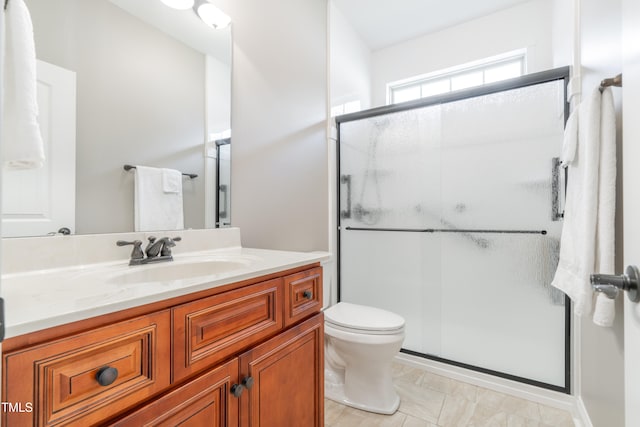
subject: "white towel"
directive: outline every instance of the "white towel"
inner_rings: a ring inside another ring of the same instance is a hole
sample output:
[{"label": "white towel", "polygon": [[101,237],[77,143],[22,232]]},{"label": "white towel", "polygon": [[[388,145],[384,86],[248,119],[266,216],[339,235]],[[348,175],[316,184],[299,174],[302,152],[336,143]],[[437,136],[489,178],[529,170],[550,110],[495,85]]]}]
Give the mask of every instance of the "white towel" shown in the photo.
[{"label": "white towel", "polygon": [[36,62],[35,48],[32,23],[29,12],[23,0],[10,0],[6,12],[6,45],[4,61],[4,74],[3,89],[4,93],[2,143],[2,158],[6,167],[10,169],[24,169],[41,167],[45,161],[43,142],[37,118],[38,114],[37,97]]},{"label": "white towel", "polygon": [[176,170],[170,169],[162,169],[162,175],[163,191],[166,193],[177,193],[182,191],[182,176],[181,172]]},{"label": "white towel", "polygon": [[[552,285],[566,293],[574,301],[574,312],[581,316],[591,314],[593,306],[593,293],[589,279],[590,274],[598,272],[606,274],[613,273],[615,196],[615,116],[611,92],[607,88],[602,94],[597,88],[580,106],[569,119],[566,126],[562,154],[562,164],[568,168],[568,180],[564,222],[562,233],[559,263]],[[602,319],[611,318],[600,311],[598,317]]]},{"label": "white towel", "polygon": [[[147,167],[136,165],[135,188],[135,231],[179,230],[184,228],[183,203],[182,187],[180,185],[177,192],[165,192],[163,181],[163,169]],[[181,175],[179,171],[173,171],[175,172]]]},{"label": "white towel", "polygon": [[[599,187],[598,188],[598,210],[596,236],[596,247],[595,272],[602,274],[615,274],[615,216],[616,194],[616,135],[615,108],[611,89],[607,88],[602,92],[601,110]],[[597,294],[593,320],[599,326],[608,327],[612,326],[615,316],[615,302],[609,299],[602,293]]]}]

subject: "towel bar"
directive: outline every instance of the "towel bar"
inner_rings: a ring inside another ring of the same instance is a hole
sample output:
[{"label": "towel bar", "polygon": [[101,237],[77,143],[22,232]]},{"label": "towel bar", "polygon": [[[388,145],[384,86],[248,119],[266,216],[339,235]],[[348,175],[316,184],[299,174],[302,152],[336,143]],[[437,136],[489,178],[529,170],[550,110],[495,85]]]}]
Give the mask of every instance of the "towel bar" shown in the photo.
[{"label": "towel bar", "polygon": [[[124,167],[123,167],[125,171],[129,171],[132,169],[136,169],[136,166],[125,164]],[[198,176],[199,175],[195,174],[182,173],[183,176],[186,176],[190,178],[191,179],[197,178]]]},{"label": "towel bar", "polygon": [[612,78],[607,78],[601,81],[599,89],[601,93],[606,87],[614,86],[612,87],[622,87],[622,74],[618,74],[618,75]]},{"label": "towel bar", "polygon": [[485,229],[438,229],[432,228],[422,229],[400,228],[378,228],[356,227],[347,226],[344,230],[357,231],[366,231],[401,232],[411,232],[434,233],[478,233],[501,234],[536,234],[547,235],[547,230],[507,230]]}]

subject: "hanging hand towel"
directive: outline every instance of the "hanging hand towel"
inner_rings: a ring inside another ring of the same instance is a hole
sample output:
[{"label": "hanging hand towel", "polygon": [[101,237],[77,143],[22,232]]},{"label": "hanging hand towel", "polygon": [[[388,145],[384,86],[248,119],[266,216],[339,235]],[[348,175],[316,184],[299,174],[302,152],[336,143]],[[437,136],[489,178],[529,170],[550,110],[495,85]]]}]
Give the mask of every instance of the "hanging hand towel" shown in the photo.
[{"label": "hanging hand towel", "polygon": [[162,179],[163,191],[166,193],[178,193],[182,191],[182,175],[179,171],[171,169],[162,169]]},{"label": "hanging hand towel", "polygon": [[43,142],[37,118],[38,114],[37,97],[36,62],[33,28],[29,12],[23,0],[12,0],[8,5],[6,11],[6,44],[4,62],[3,100],[2,158],[6,167],[10,169],[24,169],[41,167],[45,161]]},{"label": "hanging hand towel", "polygon": [[[602,92],[600,128],[600,158],[596,236],[595,272],[602,274],[615,274],[615,216],[616,194],[616,130],[614,101],[611,88],[607,88]],[[615,316],[615,302],[609,299],[602,293],[597,294],[593,320],[599,326],[608,327],[612,326]]]},{"label": "hanging hand towel", "polygon": [[183,198],[181,180],[179,187],[170,192],[165,191],[164,174],[181,177],[180,171],[147,167],[136,165],[135,186],[135,231],[177,230],[184,229],[183,204]]},{"label": "hanging hand towel", "polygon": [[[593,293],[589,278],[591,273],[599,272],[606,273],[613,268],[614,226],[613,222],[615,206],[615,120],[610,89],[605,90],[604,96],[597,88],[571,116],[567,124],[563,146],[562,162],[568,169],[568,180],[564,222],[561,239],[560,258],[552,285],[567,294],[574,303],[574,312],[580,316],[590,314],[593,307]],[[600,307],[599,318],[608,307]],[[610,318],[602,315],[601,319]]]}]

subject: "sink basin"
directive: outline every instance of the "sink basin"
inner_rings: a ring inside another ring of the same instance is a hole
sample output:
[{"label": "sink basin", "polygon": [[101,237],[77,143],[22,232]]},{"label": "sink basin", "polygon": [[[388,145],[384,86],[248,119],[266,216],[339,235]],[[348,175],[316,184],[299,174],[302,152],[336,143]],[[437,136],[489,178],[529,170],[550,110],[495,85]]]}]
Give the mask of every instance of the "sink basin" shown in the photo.
[{"label": "sink basin", "polygon": [[134,283],[155,282],[162,282],[191,279],[197,277],[211,276],[226,273],[245,268],[251,264],[251,260],[246,259],[210,259],[206,260],[199,260],[179,262],[170,262],[130,267],[127,271],[118,273],[106,280],[110,283],[130,284]]}]

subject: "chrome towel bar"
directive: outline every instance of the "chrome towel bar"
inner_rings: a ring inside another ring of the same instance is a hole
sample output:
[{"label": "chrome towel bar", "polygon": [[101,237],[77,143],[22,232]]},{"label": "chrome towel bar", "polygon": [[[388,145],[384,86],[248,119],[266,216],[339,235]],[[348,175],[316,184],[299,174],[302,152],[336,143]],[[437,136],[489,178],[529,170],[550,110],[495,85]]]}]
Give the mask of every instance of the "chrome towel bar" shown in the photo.
[{"label": "chrome towel bar", "polygon": [[[125,164],[124,167],[123,167],[125,171],[129,171],[132,169],[136,169],[136,166]],[[192,179],[196,178],[199,176],[196,174],[182,173],[183,176],[186,176]]]}]

